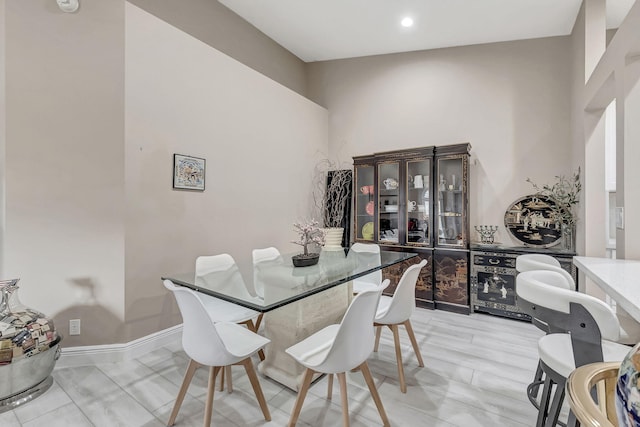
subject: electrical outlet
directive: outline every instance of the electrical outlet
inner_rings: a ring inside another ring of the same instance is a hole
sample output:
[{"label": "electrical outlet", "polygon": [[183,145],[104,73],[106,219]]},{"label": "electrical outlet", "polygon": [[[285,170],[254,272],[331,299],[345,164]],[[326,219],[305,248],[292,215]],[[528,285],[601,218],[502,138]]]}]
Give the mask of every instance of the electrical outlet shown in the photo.
[{"label": "electrical outlet", "polygon": [[81,320],[79,319],[73,319],[69,320],[69,335],[71,336],[80,335],[81,331]]}]

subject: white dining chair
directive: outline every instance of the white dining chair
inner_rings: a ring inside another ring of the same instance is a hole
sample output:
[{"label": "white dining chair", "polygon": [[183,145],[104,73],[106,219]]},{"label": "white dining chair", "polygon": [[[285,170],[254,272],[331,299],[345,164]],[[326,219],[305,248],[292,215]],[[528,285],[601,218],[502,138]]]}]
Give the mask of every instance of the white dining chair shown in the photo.
[{"label": "white dining chair", "polygon": [[[259,299],[250,295],[234,260],[228,253],[208,256],[197,256],[195,267],[195,284],[206,287],[209,282],[207,274],[224,274],[224,280],[216,279],[216,282],[211,284],[218,290],[248,301],[253,300],[259,303]],[[257,325],[253,322],[254,318],[260,319],[263,314],[254,310],[210,296],[201,299],[215,322],[229,322],[243,324],[250,330],[257,333]],[[231,394],[233,386],[230,365],[222,372],[220,383],[220,390],[224,388],[225,377]],[[258,353],[261,360],[265,358],[263,350],[261,348]]]},{"label": "white dining chair", "polygon": [[178,304],[183,320],[182,342],[184,350],[190,358],[189,364],[179,391],[167,425],[172,426],[175,422],[180,408],[196,369],[200,366],[210,366],[207,397],[205,406],[204,427],[210,426],[212,414],[216,375],[225,367],[237,364],[243,365],[247,374],[265,419],[270,422],[271,416],[251,359],[252,355],[269,343],[269,339],[263,337],[235,323],[221,322],[213,318],[203,301],[203,294],[181,286],[177,286],[169,280],[164,280],[163,285],[172,292]]},{"label": "white dining chair", "polygon": [[333,383],[333,374],[337,374],[340,386],[343,426],[349,426],[349,418],[346,376],[346,372],[358,368],[362,373],[375,403],[384,425],[389,426],[389,421],[367,364],[367,359],[373,350],[374,340],[374,332],[372,324],[376,309],[382,291],[390,282],[386,280],[376,289],[364,291],[355,296],[345,314],[340,324],[329,325],[298,343],[286,349],[286,353],[306,368],[303,379],[288,425],[292,427],[296,425],[305,398],[313,377],[317,373],[328,374],[328,399],[330,399]]},{"label": "white dining chair", "polygon": [[[356,242],[351,246],[350,251],[358,255],[360,261],[366,260],[366,262],[375,265],[380,265],[380,247],[376,244],[367,244]],[[366,290],[376,289],[382,282],[382,273],[381,269],[361,277],[357,278],[352,281],[353,287],[353,293],[357,294]]]},{"label": "white dining chair", "polygon": [[254,287],[256,294],[260,297],[264,298],[264,284],[260,278],[258,274],[258,270],[256,267],[259,263],[273,261],[279,259],[281,255],[280,251],[274,247],[269,247],[265,248],[254,249],[252,252]]},{"label": "white dining chair", "polygon": [[558,272],[543,270],[535,270],[518,274],[516,289],[518,297],[518,304],[524,312],[545,322],[553,332],[542,337],[538,342],[539,359],[545,378],[541,397],[538,407],[538,415],[536,427],[555,427],[563,403],[567,378],[576,367],[595,362],[621,362],[632,347],[615,342],[620,339],[620,326],[617,318],[611,308],[602,301],[592,296],[549,284],[564,280]]},{"label": "white dining chair", "polygon": [[408,267],[400,278],[398,285],[392,297],[386,296],[381,296],[374,322],[376,329],[376,337],[374,351],[377,351],[379,343],[382,327],[385,326],[389,327],[393,333],[401,392],[406,393],[407,389],[405,379],[399,335],[399,325],[404,325],[419,363],[419,367],[424,367],[422,356],[411,324],[410,319],[415,310],[415,289],[418,277],[422,268],[428,263],[424,259],[419,263]]}]

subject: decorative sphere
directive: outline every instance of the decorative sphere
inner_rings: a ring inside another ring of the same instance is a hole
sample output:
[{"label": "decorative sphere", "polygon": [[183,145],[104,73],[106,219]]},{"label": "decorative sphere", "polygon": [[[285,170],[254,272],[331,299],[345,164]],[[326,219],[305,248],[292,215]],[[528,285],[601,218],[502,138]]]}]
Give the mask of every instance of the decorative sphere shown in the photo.
[{"label": "decorative sphere", "polygon": [[616,387],[616,412],[619,423],[619,427],[633,427],[640,426],[640,343],[637,343],[631,350],[622,362],[619,371]]}]

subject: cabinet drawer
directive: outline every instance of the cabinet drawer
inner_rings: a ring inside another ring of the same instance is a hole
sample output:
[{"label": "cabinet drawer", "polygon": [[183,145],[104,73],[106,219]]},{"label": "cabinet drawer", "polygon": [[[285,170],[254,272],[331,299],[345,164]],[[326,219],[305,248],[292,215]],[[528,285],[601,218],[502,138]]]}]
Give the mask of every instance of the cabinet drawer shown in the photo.
[{"label": "cabinet drawer", "polygon": [[473,265],[482,266],[494,267],[511,268],[515,268],[516,262],[516,257],[512,256],[508,256],[504,254],[488,253],[481,254],[473,254]]}]

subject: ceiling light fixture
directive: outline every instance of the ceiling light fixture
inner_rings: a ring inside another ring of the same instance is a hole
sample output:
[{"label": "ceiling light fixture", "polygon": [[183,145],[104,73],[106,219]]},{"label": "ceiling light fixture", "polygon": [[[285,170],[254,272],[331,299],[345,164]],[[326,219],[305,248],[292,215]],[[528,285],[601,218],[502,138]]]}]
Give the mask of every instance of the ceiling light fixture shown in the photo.
[{"label": "ceiling light fixture", "polygon": [[413,19],[409,17],[406,17],[402,19],[401,24],[404,27],[409,27],[413,26]]},{"label": "ceiling light fixture", "polygon": [[72,13],[77,11],[79,7],[79,0],[57,0],[57,2],[60,8],[63,12]]}]

